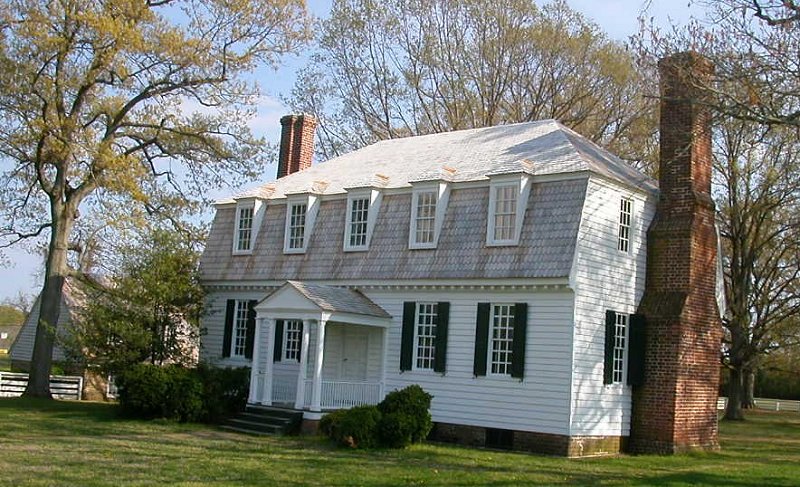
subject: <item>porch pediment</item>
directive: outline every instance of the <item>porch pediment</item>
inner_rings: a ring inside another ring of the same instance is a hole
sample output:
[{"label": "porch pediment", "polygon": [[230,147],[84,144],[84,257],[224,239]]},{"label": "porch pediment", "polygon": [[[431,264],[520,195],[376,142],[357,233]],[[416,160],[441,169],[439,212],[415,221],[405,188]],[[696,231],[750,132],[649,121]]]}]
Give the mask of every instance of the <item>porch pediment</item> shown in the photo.
[{"label": "porch pediment", "polygon": [[257,304],[255,310],[259,316],[271,316],[283,318],[308,318],[372,326],[388,327],[391,322],[391,316],[382,308],[357,290],[340,287],[296,281],[287,281],[285,284]]}]

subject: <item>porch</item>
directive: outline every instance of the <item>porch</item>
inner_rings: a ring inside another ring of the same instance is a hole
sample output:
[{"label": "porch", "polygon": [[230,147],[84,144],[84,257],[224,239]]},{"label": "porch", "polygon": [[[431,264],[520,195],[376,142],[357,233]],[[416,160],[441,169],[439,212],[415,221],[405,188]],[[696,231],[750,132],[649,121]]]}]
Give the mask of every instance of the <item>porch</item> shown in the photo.
[{"label": "porch", "polygon": [[255,306],[256,315],[249,401],[253,405],[278,406],[304,411],[304,419],[319,419],[324,411],[378,403],[384,396],[385,361],[390,315],[359,292],[344,288],[289,281]]}]

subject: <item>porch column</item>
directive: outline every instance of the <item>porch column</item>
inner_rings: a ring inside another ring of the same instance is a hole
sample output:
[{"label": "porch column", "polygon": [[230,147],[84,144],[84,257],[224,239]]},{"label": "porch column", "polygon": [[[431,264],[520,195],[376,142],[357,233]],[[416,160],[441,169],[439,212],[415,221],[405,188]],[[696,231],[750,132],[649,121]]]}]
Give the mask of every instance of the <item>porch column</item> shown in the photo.
[{"label": "porch column", "polygon": [[261,377],[262,383],[260,402],[263,405],[272,405],[273,362],[271,352],[274,348],[274,336],[276,328],[276,320],[271,318],[267,319],[259,320],[265,330],[266,340],[264,340],[264,355],[266,359],[264,373]]},{"label": "porch column", "polygon": [[383,350],[382,348],[381,371],[381,380],[380,385],[379,400],[383,400],[385,396],[386,381],[387,363],[387,353],[389,346],[389,329],[385,327],[382,330],[382,342]]},{"label": "porch column", "polygon": [[297,381],[295,408],[299,410],[304,409],[305,403],[305,383],[307,372],[308,353],[310,338],[310,320],[303,320],[302,336],[299,365],[299,369]]},{"label": "porch column", "polygon": [[316,412],[321,412],[321,396],[322,376],[324,353],[324,351],[326,320],[320,320],[317,327],[318,333],[317,332],[316,351],[312,384],[311,411]]},{"label": "porch column", "polygon": [[248,403],[254,403],[258,402],[260,393],[259,388],[260,368],[260,364],[261,326],[262,319],[257,318],[255,323],[254,338],[254,342],[252,355],[250,381]]}]

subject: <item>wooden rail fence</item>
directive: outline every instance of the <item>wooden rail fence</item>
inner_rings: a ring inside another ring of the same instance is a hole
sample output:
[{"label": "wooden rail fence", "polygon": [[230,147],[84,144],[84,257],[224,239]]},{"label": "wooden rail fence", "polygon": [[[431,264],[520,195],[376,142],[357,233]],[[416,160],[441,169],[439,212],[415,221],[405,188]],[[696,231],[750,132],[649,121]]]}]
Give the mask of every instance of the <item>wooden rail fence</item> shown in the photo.
[{"label": "wooden rail fence", "polygon": [[[775,411],[783,411],[796,412],[800,413],[800,401],[779,399],[755,398],[754,401],[756,409]],[[727,398],[721,396],[718,400],[718,409],[725,409],[727,402]]]},{"label": "wooden rail fence", "polygon": [[[50,376],[50,389],[53,397],[59,399],[68,399],[81,400],[82,396],[83,382],[83,378],[78,376]],[[18,397],[22,395],[28,383],[28,374],[22,373],[18,373],[0,372],[0,397]]]}]

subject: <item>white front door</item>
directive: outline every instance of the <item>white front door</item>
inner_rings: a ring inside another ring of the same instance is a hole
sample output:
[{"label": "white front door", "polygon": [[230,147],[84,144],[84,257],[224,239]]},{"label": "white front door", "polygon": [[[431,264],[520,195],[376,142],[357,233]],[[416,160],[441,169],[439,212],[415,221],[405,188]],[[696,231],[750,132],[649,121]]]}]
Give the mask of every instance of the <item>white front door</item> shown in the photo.
[{"label": "white front door", "polygon": [[344,326],[342,332],[342,350],[339,379],[346,381],[362,381],[366,380],[367,372],[368,335],[368,329],[354,326]]}]

